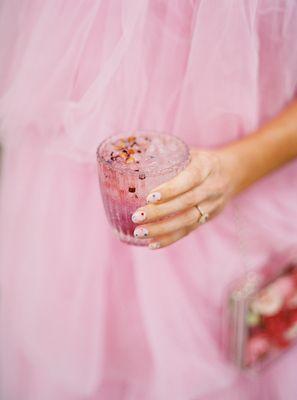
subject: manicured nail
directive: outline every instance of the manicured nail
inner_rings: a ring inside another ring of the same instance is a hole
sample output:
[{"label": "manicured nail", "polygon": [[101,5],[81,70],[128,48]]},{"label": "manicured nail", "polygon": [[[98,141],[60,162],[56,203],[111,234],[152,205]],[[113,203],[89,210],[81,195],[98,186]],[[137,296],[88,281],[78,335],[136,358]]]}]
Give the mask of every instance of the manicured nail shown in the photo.
[{"label": "manicured nail", "polygon": [[135,223],[141,222],[145,220],[146,216],[144,211],[136,211],[132,216],[132,221]]},{"label": "manicured nail", "polygon": [[159,249],[161,245],[159,242],[152,242],[154,243],[150,243],[148,246],[149,248],[153,250],[155,249]]},{"label": "manicured nail", "polygon": [[150,203],[154,203],[160,200],[161,198],[161,193],[158,192],[154,192],[150,194],[147,197],[147,202]]},{"label": "manicured nail", "polygon": [[134,231],[134,236],[137,238],[144,238],[148,236],[148,230],[145,228],[141,227],[137,227]]}]

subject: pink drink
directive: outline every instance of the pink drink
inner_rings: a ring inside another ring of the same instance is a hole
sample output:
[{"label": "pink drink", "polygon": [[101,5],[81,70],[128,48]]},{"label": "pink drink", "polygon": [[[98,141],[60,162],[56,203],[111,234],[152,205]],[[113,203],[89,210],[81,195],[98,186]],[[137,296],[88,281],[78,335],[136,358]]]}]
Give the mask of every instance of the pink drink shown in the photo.
[{"label": "pink drink", "polygon": [[189,154],[188,147],[179,139],[174,136],[162,134],[152,134],[141,132],[127,136],[123,135],[111,137],[102,142],[97,151],[98,169],[101,192],[107,217],[118,237],[124,242],[136,245],[147,245],[150,240],[134,238],[133,233],[136,226],[131,219],[132,214],[141,206],[146,205],[146,196],[152,189],[172,178],[185,168],[189,161]]}]

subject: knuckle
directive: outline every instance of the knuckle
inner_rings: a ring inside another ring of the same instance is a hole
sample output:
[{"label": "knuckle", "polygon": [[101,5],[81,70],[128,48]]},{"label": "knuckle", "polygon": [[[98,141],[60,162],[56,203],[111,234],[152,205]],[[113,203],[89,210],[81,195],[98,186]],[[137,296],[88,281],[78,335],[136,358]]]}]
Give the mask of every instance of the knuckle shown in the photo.
[{"label": "knuckle", "polygon": [[199,213],[197,209],[194,207],[188,211],[185,216],[185,221],[187,225],[191,225],[197,222],[198,216],[199,218]]},{"label": "knuckle", "polygon": [[170,206],[169,208],[168,203],[163,203],[165,204],[161,204],[157,206],[156,207],[156,214],[155,214],[157,218],[161,218],[165,216],[170,213]]},{"label": "knuckle", "polygon": [[162,217],[167,214],[167,208],[165,204],[165,202],[163,206],[163,204],[157,205],[152,204],[147,206],[147,208],[149,219],[153,220],[158,219]]},{"label": "knuckle", "polygon": [[154,219],[159,217],[160,215],[160,206],[156,205],[155,205],[151,204],[153,205],[148,205],[147,208],[148,214],[150,218],[150,219]]},{"label": "knuckle", "polygon": [[173,184],[168,184],[166,188],[164,188],[163,192],[164,194],[163,199],[164,197],[166,198],[170,198],[174,196],[175,192],[175,185]]},{"label": "knuckle", "polygon": [[217,194],[217,195],[221,195],[221,194],[225,193],[228,188],[228,183],[226,178],[222,176],[216,176],[212,181],[212,186],[214,187]]},{"label": "knuckle", "polygon": [[200,160],[197,159],[196,158],[190,166],[189,171],[190,171],[192,175],[196,176],[200,176],[201,172],[200,173],[201,169]]},{"label": "knuckle", "polygon": [[154,236],[156,235],[160,235],[160,236],[168,233],[168,231],[170,231],[169,227],[167,222],[164,222],[156,224],[156,226]]},{"label": "knuckle", "polygon": [[187,182],[192,186],[196,184],[198,183],[196,182],[200,182],[200,171],[195,166],[191,166],[187,172],[186,176],[185,177],[185,182]]},{"label": "knuckle", "polygon": [[214,168],[213,158],[212,155],[208,152],[203,152],[203,151],[199,153],[199,155],[196,160],[195,166],[200,176],[203,180],[209,175],[210,175]]},{"label": "knuckle", "polygon": [[196,200],[196,196],[194,192],[192,191],[188,192],[183,195],[183,203],[186,207],[190,207],[194,205],[195,205]]}]

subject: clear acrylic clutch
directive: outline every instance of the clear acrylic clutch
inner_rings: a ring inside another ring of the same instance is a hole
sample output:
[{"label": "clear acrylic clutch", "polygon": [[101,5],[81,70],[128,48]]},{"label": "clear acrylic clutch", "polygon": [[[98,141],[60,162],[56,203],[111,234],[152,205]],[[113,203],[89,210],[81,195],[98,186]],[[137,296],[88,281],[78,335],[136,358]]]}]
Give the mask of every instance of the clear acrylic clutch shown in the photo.
[{"label": "clear acrylic clutch", "polygon": [[297,343],[297,255],[296,250],[290,250],[276,255],[259,271],[248,272],[241,278],[232,283],[228,289],[225,303],[224,334],[224,349],[228,358],[239,368],[245,370],[253,370],[261,368]]}]

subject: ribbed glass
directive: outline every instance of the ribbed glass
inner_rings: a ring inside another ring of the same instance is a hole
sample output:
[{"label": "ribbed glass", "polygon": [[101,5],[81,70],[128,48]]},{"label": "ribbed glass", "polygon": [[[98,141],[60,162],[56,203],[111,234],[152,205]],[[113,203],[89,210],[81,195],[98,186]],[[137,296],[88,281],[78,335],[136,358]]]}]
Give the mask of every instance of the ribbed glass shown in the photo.
[{"label": "ribbed glass", "polygon": [[[151,166],[148,171],[143,168],[134,168],[138,171],[133,170],[127,166],[108,162],[103,156],[104,147],[111,141],[113,142],[119,138],[127,136],[126,134],[109,137],[98,147],[97,152],[98,170],[100,187],[106,214],[109,222],[117,235],[123,242],[140,246],[145,246],[149,243],[149,239],[143,239],[135,238],[133,234],[136,225],[132,222],[131,217],[137,208],[146,204],[146,198],[148,193],[157,186],[171,179],[186,167],[189,161],[189,152],[188,148],[181,140],[174,136],[170,135],[166,135],[170,140],[176,142],[178,150],[172,154],[173,163],[169,166],[163,166],[158,163],[152,168]],[[129,135],[136,136],[141,133],[147,136],[152,136],[151,132],[142,132],[129,132]],[[165,134],[153,134],[153,136],[163,135]]]}]

